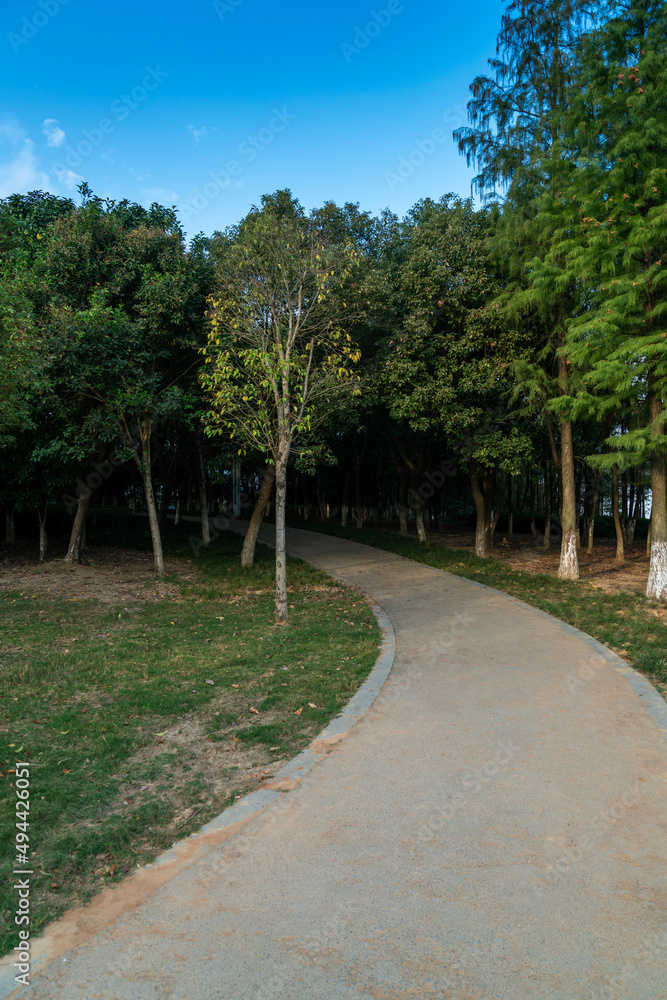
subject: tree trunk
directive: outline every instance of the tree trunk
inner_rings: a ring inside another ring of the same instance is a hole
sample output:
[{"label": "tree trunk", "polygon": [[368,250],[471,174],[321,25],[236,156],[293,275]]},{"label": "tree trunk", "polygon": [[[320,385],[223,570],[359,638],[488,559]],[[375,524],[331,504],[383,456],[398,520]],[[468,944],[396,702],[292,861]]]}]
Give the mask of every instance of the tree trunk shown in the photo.
[{"label": "tree trunk", "polygon": [[443,506],[442,500],[443,496],[443,490],[441,488],[436,490],[434,501],[435,517],[436,526],[437,530],[440,534],[444,534],[444,523],[442,510]]},{"label": "tree trunk", "polygon": [[503,476],[501,472],[497,470],[496,475],[495,504],[490,531],[490,549],[494,549],[494,535],[501,515],[504,495],[504,485]]},{"label": "tree trunk", "polygon": [[244,541],[241,557],[241,565],[243,568],[253,566],[257,537],[269,504],[275,480],[275,466],[267,463],[258,496]]},{"label": "tree trunk", "polygon": [[288,617],[286,559],[286,534],[285,529],[287,480],[287,459],[290,449],[282,442],[276,461],[275,471],[276,481],[276,589],[275,608],[275,619],[277,625],[287,625]]},{"label": "tree trunk", "polygon": [[579,580],[579,573],[577,547],[577,530],[578,524],[575,481],[574,453],[571,421],[563,420],[560,425],[561,437],[561,482],[562,486],[561,507],[561,519],[562,537],[560,563],[557,578],[565,580]]},{"label": "tree trunk", "polygon": [[198,474],[202,531],[202,540],[205,545],[209,545],[211,540],[207,491],[206,474],[203,451],[198,435],[197,437],[198,465]]},{"label": "tree trunk", "polygon": [[351,474],[351,469],[348,467],[346,474],[342,496],[341,513],[341,527],[347,527],[349,503],[349,490]]},{"label": "tree trunk", "polygon": [[6,514],[6,531],[5,544],[14,544],[16,539],[15,530],[15,516],[14,511],[11,511]]},{"label": "tree trunk", "polygon": [[[651,478],[652,504],[650,550],[650,567],[646,593],[647,597],[658,600],[667,599],[667,497],[666,466],[664,452],[655,447],[651,460]],[[652,390],[648,398],[653,437],[662,433],[662,402],[660,396]]]},{"label": "tree trunk", "polygon": [[550,549],[551,539],[551,500],[550,479],[548,466],[545,464],[544,479],[545,507],[545,518],[544,541],[543,546],[545,550]]},{"label": "tree trunk", "polygon": [[39,522],[39,562],[45,562],[47,551],[47,539],[46,524],[48,509],[48,504],[45,503],[43,513],[37,507],[37,514]]},{"label": "tree trunk", "polygon": [[489,553],[488,544],[486,505],[484,494],[480,487],[478,475],[476,469],[469,472],[472,492],[476,510],[475,556],[484,559],[488,558]]},{"label": "tree trunk", "polygon": [[165,572],[162,543],[153,487],[150,450],[150,429],[142,428],[142,449],[141,456],[135,456],[141,473],[147,507],[153,548],[154,564],[155,573],[157,577],[163,577]]},{"label": "tree trunk", "polygon": [[400,535],[408,536],[408,513],[407,500],[408,480],[406,472],[402,471],[400,475],[399,492],[398,500],[399,500],[399,515]]},{"label": "tree trunk", "polygon": [[531,485],[531,500],[530,523],[530,532],[533,539],[537,539],[537,532],[535,520],[536,510],[536,485],[533,481]]},{"label": "tree trunk", "polygon": [[[508,539],[511,543],[514,537],[513,530],[513,483],[512,476],[508,474],[508,488],[507,492],[508,494]],[[520,480],[519,482],[519,494],[520,492]]]},{"label": "tree trunk", "polygon": [[181,490],[179,486],[176,493],[174,526],[177,526],[181,523]]},{"label": "tree trunk", "polygon": [[613,519],[616,536],[616,552],[615,561],[618,563],[624,563],[624,538],[619,509],[619,476],[618,467],[615,463],[613,467],[612,506]]},{"label": "tree trunk", "polygon": [[86,518],[92,496],[92,490],[86,488],[85,492],[81,491],[78,498],[77,509],[72,528],[67,552],[64,561],[67,563],[80,563],[81,559],[82,543]]},{"label": "tree trunk", "polygon": [[168,509],[173,490],[173,480],[163,483],[163,489],[159,507],[159,522],[161,531],[164,531],[167,523]]},{"label": "tree trunk", "polygon": [[365,456],[367,444],[367,435],[364,435],[364,441],[360,452],[357,456],[355,463],[355,496],[356,518],[356,525],[357,529],[363,528],[364,516],[362,503],[361,482],[361,473]]},{"label": "tree trunk", "polygon": [[593,554],[594,548],[594,540],[595,518],[598,504],[599,484],[599,475],[596,475],[594,481],[587,477],[587,554]]},{"label": "tree trunk", "polygon": [[322,488],[321,481],[318,476],[317,489],[317,498],[320,517],[320,522],[325,523],[327,519],[326,512],[326,500],[325,493]]}]

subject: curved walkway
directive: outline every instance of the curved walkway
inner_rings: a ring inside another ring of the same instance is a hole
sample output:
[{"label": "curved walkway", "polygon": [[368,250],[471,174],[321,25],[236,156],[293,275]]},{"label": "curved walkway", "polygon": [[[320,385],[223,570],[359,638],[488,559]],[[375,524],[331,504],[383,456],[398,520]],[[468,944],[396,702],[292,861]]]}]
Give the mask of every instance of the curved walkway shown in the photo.
[{"label": "curved walkway", "polygon": [[288,550],[373,596],[391,619],[396,633],[396,662],[378,698],[345,739],[323,749],[322,759],[299,783],[284,782],[278,802],[196,859],[77,949],[61,955],[38,975],[26,994],[42,1000],[500,1000],[659,1000],[667,995],[667,741],[627,680],[577,635],[513,599],[395,555],[322,535],[290,530]]}]

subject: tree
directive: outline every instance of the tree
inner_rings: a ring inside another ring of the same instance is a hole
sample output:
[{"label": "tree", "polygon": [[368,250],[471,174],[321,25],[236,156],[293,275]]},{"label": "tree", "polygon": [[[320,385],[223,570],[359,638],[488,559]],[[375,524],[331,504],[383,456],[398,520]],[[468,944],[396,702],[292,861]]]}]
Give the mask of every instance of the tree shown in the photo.
[{"label": "tree", "polygon": [[[126,202],[114,203],[89,196],[82,207],[54,221],[39,262],[48,297],[41,311],[41,322],[54,356],[53,377],[59,398],[66,401],[69,420],[62,443],[53,440],[53,447],[67,448],[73,457],[92,463],[109,444],[120,440],[127,456],[132,457],[142,478],[152,539],[156,576],[164,575],[162,542],[153,481],[155,431],[185,420],[193,408],[190,397],[197,389],[198,350],[203,345],[207,263],[197,240],[188,255],[174,213],[155,204],[149,211]],[[80,490],[67,558],[74,560],[78,557],[91,490]]]},{"label": "tree", "polygon": [[[476,213],[471,203],[449,195],[436,202],[426,199],[418,203],[398,227],[395,245],[390,249],[386,280],[392,291],[392,319],[380,349],[374,383],[392,423],[383,423],[398,470],[410,478],[413,497],[418,494],[424,469],[425,434],[436,434],[454,450],[470,480],[477,511],[476,554],[484,559],[490,552],[492,534],[492,510],[504,485],[503,475],[517,474],[529,457],[528,438],[508,419],[504,398],[508,393],[510,364],[522,337],[504,321],[498,308],[489,305],[498,288],[486,245],[494,214],[486,209]],[[426,540],[421,504],[415,510],[419,540]]]},{"label": "tree", "polygon": [[652,501],[650,563],[647,597],[667,598],[667,437],[664,426],[667,385],[667,306],[665,299],[667,272],[667,82],[663,60],[667,46],[667,7],[657,0],[634,0],[627,10],[591,35],[582,51],[582,69],[573,98],[569,120],[574,166],[561,206],[572,238],[568,254],[569,267],[585,289],[585,307],[570,327],[568,341],[573,358],[588,375],[576,401],[579,410],[612,420],[617,432],[607,439],[608,453],[596,459],[600,467],[625,469],[650,463]]},{"label": "tree", "polygon": [[[530,302],[544,316],[544,344],[539,365],[523,366],[528,382],[550,390],[543,402],[558,414],[560,438],[556,459],[561,478],[562,540],[559,577],[578,580],[576,499],[572,424],[568,404],[570,389],[565,334],[568,311],[567,291],[558,280],[562,262],[556,259],[548,273],[536,274],[532,266],[542,226],[532,226],[540,199],[545,191],[555,198],[561,172],[557,113],[568,99],[568,89],[577,65],[578,45],[583,32],[591,23],[591,11],[582,0],[512,0],[503,17],[497,44],[498,59],[490,60],[493,77],[480,76],[471,84],[472,97],[467,110],[473,127],[463,127],[453,134],[468,161],[480,166],[474,184],[486,199],[497,200],[504,191],[507,196],[501,221],[500,250],[518,279],[517,285],[527,290],[523,300],[524,309]],[[514,294],[505,297],[511,318],[516,319],[516,299]],[[598,4],[595,19],[603,18],[607,4]]]},{"label": "tree", "polygon": [[300,205],[286,192],[278,192],[249,213],[218,259],[218,284],[211,301],[209,340],[201,380],[210,397],[209,434],[227,434],[239,444],[239,454],[250,447],[263,453],[275,464],[276,492],[276,622],[283,625],[288,620],[285,538],[286,482],[288,461],[299,440],[307,436],[356,389],[354,366],[360,356],[345,328],[350,318],[344,291],[355,264],[354,252],[328,241],[314,221],[306,217]]}]

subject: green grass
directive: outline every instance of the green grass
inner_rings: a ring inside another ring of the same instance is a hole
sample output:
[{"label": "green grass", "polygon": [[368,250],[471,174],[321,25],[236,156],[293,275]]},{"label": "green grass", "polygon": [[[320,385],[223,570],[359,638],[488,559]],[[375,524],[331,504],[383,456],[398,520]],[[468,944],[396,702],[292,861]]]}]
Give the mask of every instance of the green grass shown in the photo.
[{"label": "green grass", "polygon": [[516,597],[586,632],[607,645],[655,682],[667,683],[667,616],[665,606],[648,601],[644,596],[632,593],[610,594],[600,590],[583,581],[574,583],[561,581],[554,576],[509,569],[502,561],[492,558],[483,561],[467,551],[449,549],[428,542],[423,546],[414,538],[380,530],[347,528],[310,522],[299,522],[298,526],[373,546],[490,586]]},{"label": "green grass", "polygon": [[[12,887],[15,793],[12,770],[17,759],[30,762],[30,861],[33,868],[31,929],[33,933],[73,903],[89,898],[94,892],[196,828],[258,782],[247,777],[247,760],[264,766],[295,755],[340,711],[368,674],[377,656],[379,629],[365,600],[298,560],[289,560],[291,625],[281,629],[273,625],[273,552],[258,545],[256,566],[243,572],[239,566],[240,538],[225,534],[198,558],[195,583],[180,584],[180,595],[115,607],[92,600],[46,600],[30,590],[0,594],[0,771],[3,775],[0,803],[0,837],[6,846],[0,868],[1,950],[17,943],[13,917],[16,901]],[[192,555],[187,539],[190,527],[170,534],[169,551],[176,555]],[[229,766],[203,766],[207,748],[229,748]],[[143,529],[138,529],[132,545],[144,545]]]}]

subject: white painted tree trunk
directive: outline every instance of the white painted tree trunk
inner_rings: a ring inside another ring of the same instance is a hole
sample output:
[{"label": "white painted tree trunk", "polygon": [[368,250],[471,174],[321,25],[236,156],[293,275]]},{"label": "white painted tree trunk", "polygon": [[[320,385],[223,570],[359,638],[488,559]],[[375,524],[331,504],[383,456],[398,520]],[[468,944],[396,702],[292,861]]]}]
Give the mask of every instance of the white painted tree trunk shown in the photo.
[{"label": "white painted tree trunk", "polygon": [[[646,594],[648,598],[659,600],[667,599],[667,489],[665,456],[657,445],[651,458],[651,479],[652,507],[650,531],[650,568]],[[649,395],[649,410],[651,418],[653,435],[657,436],[662,430],[663,415],[662,400],[659,394],[653,391]]]},{"label": "white painted tree trunk", "polygon": [[646,597],[657,600],[663,600],[667,599],[667,541],[660,541],[656,540],[651,542],[650,553],[650,569],[646,592]]},{"label": "white painted tree trunk", "polygon": [[577,535],[576,531],[571,531],[563,534],[559,569],[558,574],[559,579],[568,580],[579,580],[579,573],[577,547]]}]

